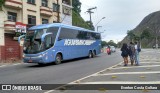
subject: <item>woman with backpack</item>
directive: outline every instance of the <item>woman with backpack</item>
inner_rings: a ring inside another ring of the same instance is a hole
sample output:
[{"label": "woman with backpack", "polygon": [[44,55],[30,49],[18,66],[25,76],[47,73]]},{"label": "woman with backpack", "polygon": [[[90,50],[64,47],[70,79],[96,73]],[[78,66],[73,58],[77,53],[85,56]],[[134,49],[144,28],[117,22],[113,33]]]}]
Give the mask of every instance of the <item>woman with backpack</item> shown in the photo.
[{"label": "woman with backpack", "polygon": [[123,45],[121,49],[122,52],[121,55],[123,57],[124,61],[124,66],[127,66],[128,64],[128,58],[129,52],[128,45],[125,43],[123,43]]}]

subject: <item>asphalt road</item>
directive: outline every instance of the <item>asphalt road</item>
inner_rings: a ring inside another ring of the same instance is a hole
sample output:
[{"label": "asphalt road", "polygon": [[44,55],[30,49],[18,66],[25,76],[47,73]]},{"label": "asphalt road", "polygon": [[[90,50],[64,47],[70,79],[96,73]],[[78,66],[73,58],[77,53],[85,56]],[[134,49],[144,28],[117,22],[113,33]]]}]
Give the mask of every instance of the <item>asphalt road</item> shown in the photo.
[{"label": "asphalt road", "polygon": [[[86,58],[79,59],[67,61],[59,65],[52,65],[52,64],[44,66],[40,66],[36,64],[25,64],[15,65],[11,66],[11,65],[3,67],[0,67],[0,84],[66,84],[76,80],[92,74],[119,63],[122,62],[122,59],[120,55],[120,51],[118,51],[116,52],[109,56],[110,55],[103,54],[103,53],[94,58],[90,59]],[[6,91],[1,91],[3,93],[3,92],[5,93]],[[9,91],[7,91],[7,92],[11,92]],[[17,91],[16,93],[18,93]]]}]

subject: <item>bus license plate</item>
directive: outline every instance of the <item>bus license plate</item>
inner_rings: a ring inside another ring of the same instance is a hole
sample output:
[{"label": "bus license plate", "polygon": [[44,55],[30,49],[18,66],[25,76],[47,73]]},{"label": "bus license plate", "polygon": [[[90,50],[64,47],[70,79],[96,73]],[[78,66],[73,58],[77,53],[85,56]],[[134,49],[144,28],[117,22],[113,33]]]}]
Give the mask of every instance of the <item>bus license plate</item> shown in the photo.
[{"label": "bus license plate", "polygon": [[29,62],[32,62],[32,60],[29,60]]}]

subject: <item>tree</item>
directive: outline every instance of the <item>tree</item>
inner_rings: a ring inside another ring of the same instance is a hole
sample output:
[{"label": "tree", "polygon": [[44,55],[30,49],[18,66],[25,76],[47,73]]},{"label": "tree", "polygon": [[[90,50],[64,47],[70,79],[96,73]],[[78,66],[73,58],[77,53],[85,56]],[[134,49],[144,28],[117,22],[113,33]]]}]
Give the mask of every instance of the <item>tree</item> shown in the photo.
[{"label": "tree", "polygon": [[146,30],[143,30],[142,34],[140,35],[141,39],[145,39],[143,38],[150,39],[151,38],[151,34],[148,29],[144,29]]},{"label": "tree", "polygon": [[88,29],[90,29],[89,25],[85,22],[83,18],[74,11],[72,11],[72,18],[73,22],[72,20],[72,25],[85,28]]},{"label": "tree", "polygon": [[72,14],[72,25],[85,28],[88,29],[93,30],[88,23],[84,21],[84,20],[81,16],[80,14],[81,10],[81,2],[78,0],[73,0],[72,4],[73,8],[72,11],[73,9]]},{"label": "tree", "polygon": [[112,40],[111,39],[108,43],[108,45],[117,47],[117,44]]},{"label": "tree", "polygon": [[128,37],[129,35],[130,41],[133,41],[134,40],[136,36],[133,32],[134,31],[130,30],[127,32]]},{"label": "tree", "polygon": [[2,10],[2,6],[4,5],[5,1],[6,0],[0,0],[0,10]]},{"label": "tree", "polygon": [[141,37],[137,35],[134,36],[134,41],[140,41],[141,39]]},{"label": "tree", "polygon": [[73,8],[73,11],[77,12],[76,13],[80,15],[81,9],[81,2],[78,0],[73,0],[72,4]]},{"label": "tree", "polygon": [[106,41],[102,41],[101,44],[102,48],[107,45],[107,42]]}]

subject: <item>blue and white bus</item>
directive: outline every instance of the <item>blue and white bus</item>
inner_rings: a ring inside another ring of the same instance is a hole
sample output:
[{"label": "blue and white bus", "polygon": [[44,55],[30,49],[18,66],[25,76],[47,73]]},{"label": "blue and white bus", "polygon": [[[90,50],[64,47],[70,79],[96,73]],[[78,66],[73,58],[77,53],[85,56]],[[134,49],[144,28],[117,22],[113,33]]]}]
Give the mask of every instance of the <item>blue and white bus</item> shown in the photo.
[{"label": "blue and white bus", "polygon": [[96,55],[100,54],[101,50],[101,40],[100,33],[95,32],[93,31],[78,27],[74,26],[71,26],[59,23],[55,23],[51,24],[46,24],[34,26],[28,29],[27,34],[19,37],[19,41],[23,38],[24,38],[23,51],[23,61],[26,63],[33,63],[44,64],[54,62],[55,64],[59,64],[62,62],[60,61],[74,59],[74,58],[87,57],[87,56],[90,58],[94,57]]}]

